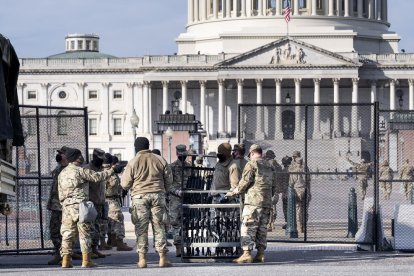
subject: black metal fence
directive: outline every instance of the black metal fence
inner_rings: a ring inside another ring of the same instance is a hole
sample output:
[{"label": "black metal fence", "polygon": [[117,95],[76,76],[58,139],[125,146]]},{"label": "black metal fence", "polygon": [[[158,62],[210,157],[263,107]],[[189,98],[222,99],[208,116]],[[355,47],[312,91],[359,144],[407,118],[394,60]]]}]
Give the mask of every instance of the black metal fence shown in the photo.
[{"label": "black metal fence", "polygon": [[10,202],[12,206],[12,213],[9,217],[0,216],[0,253],[19,253],[49,249],[52,247],[49,230],[50,212],[46,209],[52,181],[51,172],[56,166],[56,150],[64,146],[75,147],[81,150],[86,159],[88,159],[87,108],[44,107],[40,106],[20,106],[23,127],[25,138],[25,146],[15,149],[13,162],[18,169],[16,192],[16,197]]}]

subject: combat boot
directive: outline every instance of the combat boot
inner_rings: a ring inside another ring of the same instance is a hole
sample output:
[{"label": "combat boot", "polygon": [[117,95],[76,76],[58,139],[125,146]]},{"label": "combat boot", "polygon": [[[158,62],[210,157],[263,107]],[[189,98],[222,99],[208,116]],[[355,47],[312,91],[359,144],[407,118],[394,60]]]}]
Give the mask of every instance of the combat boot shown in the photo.
[{"label": "combat boot", "polygon": [[137,264],[138,267],[141,268],[147,268],[146,254],[144,253],[139,253],[139,260]]},{"label": "combat boot", "polygon": [[73,268],[71,256],[68,254],[66,255],[64,255],[62,259],[62,268]]},{"label": "combat boot", "polygon": [[117,239],[116,241],[117,251],[130,251],[134,248],[128,246],[128,245],[124,243],[122,239]]},{"label": "combat boot", "polygon": [[238,258],[232,261],[235,263],[252,263],[253,261],[253,259],[251,255],[250,250],[244,250],[243,253],[243,255]]},{"label": "combat boot", "polygon": [[181,257],[181,245],[177,244],[175,245],[176,247],[176,257]]},{"label": "combat boot", "polygon": [[116,235],[114,234],[109,234],[108,238],[107,243],[108,246],[112,246],[112,247],[116,246]]},{"label": "combat boot", "polygon": [[83,253],[82,256],[83,257],[82,262],[82,268],[90,268],[98,266],[91,260],[91,253]]},{"label": "combat boot", "polygon": [[105,238],[101,238],[100,240],[100,244],[99,249],[102,250],[109,250],[113,248],[107,244],[105,240]]},{"label": "combat boot", "polygon": [[54,254],[52,259],[48,261],[48,265],[59,265],[61,263],[62,259],[62,257],[58,254],[56,253]]},{"label": "combat boot", "polygon": [[99,258],[105,258],[107,255],[101,253],[97,250],[97,246],[95,245],[96,246],[92,246],[92,253],[98,257]]},{"label": "combat boot", "polygon": [[167,259],[166,252],[162,252],[164,253],[159,253],[160,258],[159,263],[159,267],[172,267],[172,266],[171,262]]},{"label": "combat boot", "polygon": [[257,250],[257,254],[253,260],[254,263],[264,263],[264,248],[258,248]]}]

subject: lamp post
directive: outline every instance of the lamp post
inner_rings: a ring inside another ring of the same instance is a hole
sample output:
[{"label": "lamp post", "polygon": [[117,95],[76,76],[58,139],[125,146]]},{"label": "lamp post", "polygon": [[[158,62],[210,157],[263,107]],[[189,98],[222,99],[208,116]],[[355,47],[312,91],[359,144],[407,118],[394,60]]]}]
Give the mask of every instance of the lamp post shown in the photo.
[{"label": "lamp post", "polygon": [[133,113],[130,118],[130,121],[134,137],[134,142],[135,142],[137,134],[136,129],[138,128],[139,122],[139,118],[136,113],[135,109],[134,108]]},{"label": "lamp post", "polygon": [[171,162],[171,141],[173,134],[173,129],[172,131],[171,127],[168,127],[166,131],[165,132],[166,137],[168,140],[168,160],[170,164]]}]

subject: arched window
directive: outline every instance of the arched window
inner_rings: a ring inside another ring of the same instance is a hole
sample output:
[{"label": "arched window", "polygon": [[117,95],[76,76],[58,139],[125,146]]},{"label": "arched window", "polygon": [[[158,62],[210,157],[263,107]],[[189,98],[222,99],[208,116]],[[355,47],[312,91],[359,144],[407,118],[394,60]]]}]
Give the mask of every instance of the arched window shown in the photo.
[{"label": "arched window", "polygon": [[64,111],[59,111],[57,115],[57,134],[60,135],[67,135],[67,121],[66,112]]}]

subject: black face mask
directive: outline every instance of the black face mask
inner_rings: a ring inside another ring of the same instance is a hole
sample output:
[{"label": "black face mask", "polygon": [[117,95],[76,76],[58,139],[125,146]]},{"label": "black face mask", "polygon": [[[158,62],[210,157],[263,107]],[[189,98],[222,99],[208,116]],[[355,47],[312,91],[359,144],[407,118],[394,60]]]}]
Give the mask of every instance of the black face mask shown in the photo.
[{"label": "black face mask", "polygon": [[178,155],[178,160],[180,160],[182,162],[185,160],[187,156],[183,155],[179,156]]},{"label": "black face mask", "polygon": [[80,156],[78,159],[79,163],[82,165],[85,161],[83,156]]},{"label": "black face mask", "polygon": [[217,153],[217,158],[218,158],[220,163],[222,163],[226,161],[226,159],[224,155],[220,153],[218,155]]},{"label": "black face mask", "polygon": [[92,161],[92,164],[97,167],[100,168],[102,166],[103,162],[103,160],[98,158],[95,159],[95,157]]},{"label": "black face mask", "polygon": [[56,162],[59,163],[62,161],[62,156],[59,154],[57,154],[55,160],[56,158]]}]

